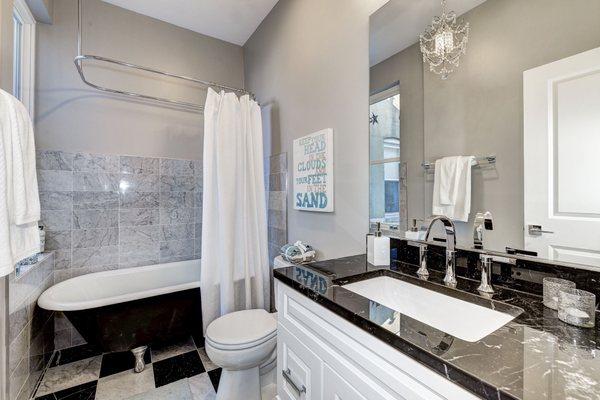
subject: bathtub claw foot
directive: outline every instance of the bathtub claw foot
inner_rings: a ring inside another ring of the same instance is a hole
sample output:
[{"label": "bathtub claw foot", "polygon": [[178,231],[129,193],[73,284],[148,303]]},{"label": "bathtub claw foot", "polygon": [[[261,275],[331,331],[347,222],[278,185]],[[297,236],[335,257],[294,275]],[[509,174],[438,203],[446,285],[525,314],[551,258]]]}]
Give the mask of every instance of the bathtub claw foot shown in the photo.
[{"label": "bathtub claw foot", "polygon": [[131,351],[135,358],[135,364],[134,371],[137,373],[141,373],[145,368],[144,356],[147,349],[147,346],[141,346],[131,350]]}]

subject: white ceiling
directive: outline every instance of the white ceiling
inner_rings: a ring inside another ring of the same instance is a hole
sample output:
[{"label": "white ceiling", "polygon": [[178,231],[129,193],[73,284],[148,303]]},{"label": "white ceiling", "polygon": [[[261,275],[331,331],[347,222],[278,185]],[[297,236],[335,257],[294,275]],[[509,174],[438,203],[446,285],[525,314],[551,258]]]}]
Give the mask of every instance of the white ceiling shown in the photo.
[{"label": "white ceiling", "polygon": [[[403,50],[418,41],[419,36],[431,22],[433,17],[441,12],[441,0],[391,0],[370,16],[370,65],[372,66]],[[447,0],[448,8],[460,15],[483,3],[486,0]]]},{"label": "white ceiling", "polygon": [[240,45],[245,43],[279,0],[104,0],[104,1],[141,14],[145,15],[209,36]]}]

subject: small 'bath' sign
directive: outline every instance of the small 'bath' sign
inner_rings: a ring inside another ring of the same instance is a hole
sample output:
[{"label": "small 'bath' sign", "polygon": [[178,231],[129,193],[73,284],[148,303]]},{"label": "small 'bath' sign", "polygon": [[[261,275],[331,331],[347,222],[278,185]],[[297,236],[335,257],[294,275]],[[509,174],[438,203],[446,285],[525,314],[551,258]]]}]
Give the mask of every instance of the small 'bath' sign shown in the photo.
[{"label": "small 'bath' sign", "polygon": [[333,145],[333,129],[328,128],[295,140],[293,144],[294,192],[294,209],[299,210],[322,212],[334,212]]}]

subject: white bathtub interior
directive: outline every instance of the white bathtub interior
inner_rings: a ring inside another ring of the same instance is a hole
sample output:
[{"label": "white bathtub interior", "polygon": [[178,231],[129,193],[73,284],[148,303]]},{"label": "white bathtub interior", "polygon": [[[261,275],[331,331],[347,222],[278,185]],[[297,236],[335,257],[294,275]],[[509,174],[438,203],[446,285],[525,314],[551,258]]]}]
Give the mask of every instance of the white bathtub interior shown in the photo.
[{"label": "white bathtub interior", "polygon": [[38,300],[38,305],[45,309],[57,311],[73,311],[99,307],[155,296],[168,293],[200,287],[200,259],[184,261],[93,273],[72,278],[57,284],[46,290]]}]

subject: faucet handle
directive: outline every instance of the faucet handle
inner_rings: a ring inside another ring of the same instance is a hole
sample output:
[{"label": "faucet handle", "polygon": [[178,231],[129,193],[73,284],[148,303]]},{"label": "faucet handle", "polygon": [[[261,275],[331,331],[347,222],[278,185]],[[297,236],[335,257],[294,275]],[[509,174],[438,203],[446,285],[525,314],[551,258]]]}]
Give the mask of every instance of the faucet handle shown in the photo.
[{"label": "faucet handle", "polygon": [[428,245],[423,243],[420,243],[418,247],[419,247],[419,268],[417,271],[417,275],[422,278],[426,279],[429,275],[429,273],[427,267],[427,257]]},{"label": "faucet handle", "polygon": [[481,282],[477,290],[482,293],[491,294],[495,292],[491,283],[492,273],[492,268],[494,257],[488,254],[480,254],[481,270]]}]

